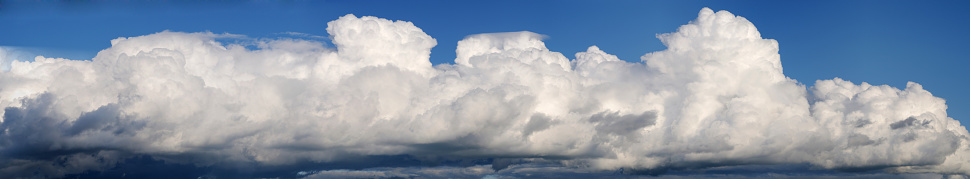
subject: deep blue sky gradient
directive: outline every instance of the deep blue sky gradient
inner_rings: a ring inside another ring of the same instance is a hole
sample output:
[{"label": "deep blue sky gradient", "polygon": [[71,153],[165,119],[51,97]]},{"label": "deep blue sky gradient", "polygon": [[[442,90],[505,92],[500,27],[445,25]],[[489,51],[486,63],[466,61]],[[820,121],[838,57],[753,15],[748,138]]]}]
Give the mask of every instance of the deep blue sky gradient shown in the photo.
[{"label": "deep blue sky gradient", "polygon": [[886,84],[903,89],[907,81],[918,82],[935,95],[947,100],[949,116],[958,120],[964,125],[970,124],[970,83],[970,13],[965,12],[970,1],[934,1],[930,2],[898,1],[809,1],[803,2],[781,1],[684,1],[668,2],[646,1],[413,1],[309,1],[253,2],[220,1],[212,2],[166,1],[144,2],[65,2],[47,3],[0,1],[0,46],[28,49],[30,54],[81,60],[93,58],[99,50],[110,47],[110,39],[151,34],[165,30],[191,32],[233,33],[258,38],[274,38],[283,32],[296,32],[326,36],[326,23],[346,14],[410,21],[436,39],[439,43],[432,51],[432,64],[453,63],[457,41],[468,35],[493,32],[530,31],[547,35],[546,44],[549,49],[560,52],[570,58],[594,44],[626,61],[639,62],[641,55],[666,48],[655,38],[656,34],[672,32],[695,17],[702,7],[728,11],[752,21],[764,37],[778,40],[786,75],[810,86],[817,80],[838,77],[858,83],[865,82],[876,85]]}]

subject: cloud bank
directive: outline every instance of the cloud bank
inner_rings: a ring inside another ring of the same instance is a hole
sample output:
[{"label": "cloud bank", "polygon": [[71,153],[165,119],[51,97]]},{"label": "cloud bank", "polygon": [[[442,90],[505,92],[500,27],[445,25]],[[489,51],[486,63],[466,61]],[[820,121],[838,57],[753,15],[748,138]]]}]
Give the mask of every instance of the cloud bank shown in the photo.
[{"label": "cloud bank", "polygon": [[[727,166],[803,164],[840,171],[884,171],[894,173],[930,173],[970,175],[970,133],[957,121],[947,116],[945,102],[911,81],[904,90],[836,79],[818,81],[810,88],[784,75],[776,41],[762,38],[755,26],[745,18],[704,8],[693,21],[671,33],[657,36],[669,49],[643,55],[640,63],[626,62],[594,46],[570,59],[546,48],[541,35],[527,31],[471,35],[458,43],[456,63],[432,66],[428,58],[437,41],[409,22],[347,15],[327,24],[335,49],[314,41],[289,39],[259,40],[254,47],[217,41],[237,36],[225,34],[166,32],[111,40],[112,46],[88,61],[38,57],[31,61],[12,61],[9,71],[0,72],[0,116],[0,177],[59,177],[91,171],[111,170],[140,155],[168,163],[201,167],[224,166],[286,166],[350,162],[372,159],[376,156],[402,156],[423,165],[438,165],[453,161],[488,159],[487,163],[458,164],[471,175],[486,175],[502,169],[519,170],[536,160],[571,168],[599,171],[619,171],[626,174],[661,174],[665,172]],[[339,170],[319,170],[339,176],[394,177],[397,173]]]}]

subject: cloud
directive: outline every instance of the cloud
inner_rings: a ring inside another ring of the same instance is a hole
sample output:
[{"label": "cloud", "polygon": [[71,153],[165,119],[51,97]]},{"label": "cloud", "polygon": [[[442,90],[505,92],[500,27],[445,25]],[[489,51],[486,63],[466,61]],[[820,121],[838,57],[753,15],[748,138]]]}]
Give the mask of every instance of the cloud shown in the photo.
[{"label": "cloud", "polygon": [[703,169],[697,172],[673,172],[659,176],[645,176],[627,175],[614,171],[600,171],[566,167],[544,162],[537,162],[514,165],[507,169],[498,171],[490,171],[486,165],[479,165],[464,167],[447,166],[433,167],[389,167],[371,168],[359,170],[325,170],[308,172],[304,171],[298,175],[308,178],[390,178],[394,177],[401,178],[491,178],[504,179],[527,178],[659,178],[663,179],[694,178],[837,178],[919,178],[945,178],[946,176],[938,174],[894,174],[874,172],[852,173],[839,172],[830,170],[813,168],[808,165],[801,164],[785,165],[753,165],[718,167]]},{"label": "cloud", "polygon": [[[620,171],[625,174],[655,174],[733,166],[804,164],[839,171],[875,171],[906,173],[970,174],[970,145],[966,128],[947,116],[945,102],[911,81],[904,90],[883,85],[857,84],[839,79],[817,81],[811,88],[783,75],[777,41],[763,38],[751,22],[726,11],[715,12],[705,7],[694,20],[671,33],[657,36],[669,49],[644,55],[639,64],[623,61],[594,46],[570,59],[546,48],[541,35],[529,31],[471,35],[458,43],[456,63],[431,66],[430,51],[438,42],[410,22],[347,15],[329,23],[326,30],[332,37],[335,50],[313,41],[286,39],[261,41],[257,47],[218,41],[235,35],[204,33],[167,32],[111,40],[112,46],[89,61],[39,57],[32,61],[13,61],[9,71],[0,72],[0,107],[4,107],[0,129],[0,176],[5,177],[55,177],[116,168],[142,156],[168,164],[235,169],[248,171],[293,169],[292,178],[301,171],[309,176],[385,177],[475,175],[516,171],[523,166],[552,165],[592,172]],[[421,173],[442,167],[440,173]],[[357,170],[376,167],[382,171]]]},{"label": "cloud", "polygon": [[296,32],[285,32],[281,33],[277,33],[277,34],[293,36],[294,37],[299,37],[313,39],[328,39],[327,37],[310,34],[306,33]]},{"label": "cloud", "polygon": [[6,47],[0,47],[0,70],[5,70],[3,71],[9,70],[9,62],[13,60],[14,59],[10,56],[13,56]]},{"label": "cloud", "polygon": [[10,71],[10,66],[13,61],[27,61],[32,60],[36,55],[34,54],[40,53],[44,51],[50,51],[38,48],[12,47],[14,46],[0,46],[0,71]]}]

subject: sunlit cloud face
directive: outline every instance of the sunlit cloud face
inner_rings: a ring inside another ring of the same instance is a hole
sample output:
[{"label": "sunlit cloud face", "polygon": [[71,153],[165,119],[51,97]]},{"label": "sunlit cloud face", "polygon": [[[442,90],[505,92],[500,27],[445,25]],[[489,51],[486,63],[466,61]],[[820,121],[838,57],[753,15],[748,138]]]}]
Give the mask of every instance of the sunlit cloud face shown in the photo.
[{"label": "sunlit cloud face", "polygon": [[89,61],[49,58],[10,62],[8,71],[0,72],[0,106],[4,107],[0,129],[0,175],[4,177],[60,177],[92,171],[108,171],[143,159],[176,165],[233,171],[259,168],[288,177],[451,177],[578,176],[599,173],[660,175],[668,172],[754,165],[803,165],[841,171],[874,171],[896,173],[970,174],[970,147],[966,128],[947,116],[945,102],[911,81],[905,89],[854,83],[840,79],[821,80],[808,87],[784,75],[776,40],[762,38],[756,27],[745,18],[704,8],[696,19],[670,33],[657,36],[669,49],[645,54],[639,63],[625,62],[593,45],[572,59],[546,48],[542,35],[531,32],[511,32],[470,35],[458,43],[454,64],[431,65],[430,51],[438,42],[410,22],[347,15],[326,24],[335,49],[313,40],[286,39],[258,40],[255,45],[227,43],[218,39],[243,37],[229,34],[166,32],[111,40],[111,46]]}]

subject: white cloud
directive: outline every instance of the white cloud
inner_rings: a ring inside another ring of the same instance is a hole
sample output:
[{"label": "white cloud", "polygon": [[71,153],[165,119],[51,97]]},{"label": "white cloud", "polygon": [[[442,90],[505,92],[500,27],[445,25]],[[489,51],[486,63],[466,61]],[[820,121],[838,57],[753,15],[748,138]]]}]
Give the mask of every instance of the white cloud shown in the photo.
[{"label": "white cloud", "polygon": [[5,71],[9,70],[9,62],[13,60],[10,56],[12,56],[11,52],[4,47],[0,47],[0,70]]},{"label": "white cloud", "polygon": [[[783,75],[777,41],[763,38],[751,22],[725,11],[717,12],[704,8],[698,18],[674,32],[657,36],[669,49],[644,55],[641,63],[624,62],[594,46],[572,59],[546,48],[541,35],[529,31],[472,35],[458,43],[456,64],[431,65],[428,58],[437,41],[409,22],[347,15],[329,23],[327,29],[337,49],[328,49],[318,42],[288,39],[262,41],[255,51],[238,44],[223,44],[215,40],[235,36],[223,34],[167,32],[112,40],[112,47],[101,51],[91,62],[40,57],[31,62],[12,62],[10,71],[0,73],[0,107],[4,107],[0,138],[0,176],[27,177],[38,171],[49,177],[109,168],[129,157],[147,155],[167,162],[207,166],[235,163],[254,163],[267,166],[295,165],[307,162],[345,162],[373,156],[406,155],[429,161],[469,158],[546,158],[567,166],[593,171],[627,169],[642,171],[661,171],[737,165],[807,163],[829,169],[848,170],[884,169],[891,172],[923,172],[970,175],[970,150],[967,129],[946,115],[944,99],[935,97],[914,82],[902,91],[888,86],[859,85],[839,79],[817,81],[810,89]],[[398,173],[343,170],[330,170],[323,173],[369,177],[395,177]]]},{"label": "white cloud", "polygon": [[15,61],[28,61],[33,59],[39,51],[43,51],[42,49],[28,48],[20,47],[4,46],[0,46],[0,71],[9,71],[11,63]]}]

